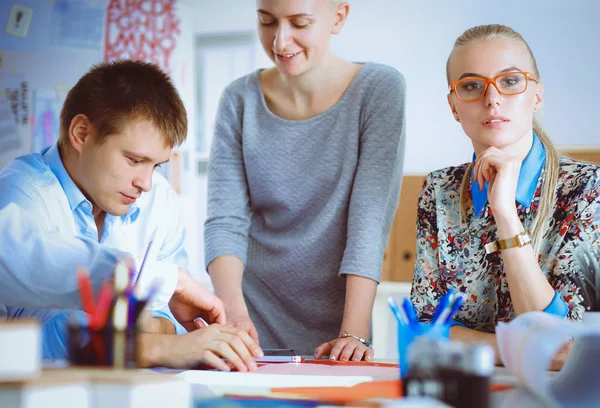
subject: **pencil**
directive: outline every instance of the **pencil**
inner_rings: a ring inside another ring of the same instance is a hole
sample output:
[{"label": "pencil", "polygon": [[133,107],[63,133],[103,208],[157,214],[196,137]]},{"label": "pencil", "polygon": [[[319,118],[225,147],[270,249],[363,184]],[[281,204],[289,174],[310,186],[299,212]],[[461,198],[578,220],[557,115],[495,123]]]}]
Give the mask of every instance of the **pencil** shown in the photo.
[{"label": "pencil", "polygon": [[156,236],[157,230],[155,229],[152,234],[149,241],[148,246],[145,253],[141,263],[139,271],[136,278],[134,282],[134,285],[136,285],[144,268],[146,261],[152,247],[155,236]]},{"label": "pencil", "polygon": [[96,309],[95,313],[92,318],[91,324],[92,330],[99,330],[105,327],[110,308],[111,308],[113,299],[113,290],[110,282],[105,282],[100,290]]},{"label": "pencil", "polygon": [[79,290],[82,303],[83,310],[88,314],[88,321],[95,315],[96,311],[94,300],[93,292],[91,284],[89,275],[84,267],[79,267],[76,271]]}]

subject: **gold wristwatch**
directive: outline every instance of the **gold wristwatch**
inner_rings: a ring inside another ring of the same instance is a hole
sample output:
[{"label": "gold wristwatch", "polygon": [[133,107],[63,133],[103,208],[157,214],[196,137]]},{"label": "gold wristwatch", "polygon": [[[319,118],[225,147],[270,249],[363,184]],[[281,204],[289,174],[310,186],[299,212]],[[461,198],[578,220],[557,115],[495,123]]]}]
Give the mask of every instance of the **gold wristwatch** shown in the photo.
[{"label": "gold wristwatch", "polygon": [[526,230],[513,237],[506,239],[500,239],[485,245],[486,254],[494,253],[499,250],[507,249],[511,248],[520,247],[531,244],[531,238],[528,231]]}]

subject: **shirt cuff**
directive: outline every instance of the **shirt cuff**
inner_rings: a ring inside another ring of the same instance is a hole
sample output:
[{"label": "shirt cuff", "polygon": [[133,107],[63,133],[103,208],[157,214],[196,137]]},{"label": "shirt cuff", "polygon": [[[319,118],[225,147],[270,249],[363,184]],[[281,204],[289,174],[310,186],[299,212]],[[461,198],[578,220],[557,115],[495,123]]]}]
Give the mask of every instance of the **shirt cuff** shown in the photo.
[{"label": "shirt cuff", "polygon": [[[161,309],[167,307],[176,287],[178,276],[178,266],[172,262],[158,261],[147,261],[142,272],[139,276],[136,292],[136,297],[141,298],[152,297],[146,306],[146,309],[155,310]],[[158,290],[155,291],[152,287],[158,283],[159,285]]]},{"label": "shirt cuff", "polygon": [[449,324],[449,327],[458,326],[459,326],[463,327],[468,328],[465,324],[460,322],[453,319],[452,318]]},{"label": "shirt cuff", "polygon": [[567,304],[557,290],[555,294],[549,305],[544,310],[544,312],[564,318],[568,315],[569,309]]},{"label": "shirt cuff", "polygon": [[170,311],[168,307],[164,307],[163,309],[157,310],[152,311],[152,316],[155,318],[163,318],[169,320],[173,325],[175,329],[177,335],[184,334],[188,332],[174,317]]}]

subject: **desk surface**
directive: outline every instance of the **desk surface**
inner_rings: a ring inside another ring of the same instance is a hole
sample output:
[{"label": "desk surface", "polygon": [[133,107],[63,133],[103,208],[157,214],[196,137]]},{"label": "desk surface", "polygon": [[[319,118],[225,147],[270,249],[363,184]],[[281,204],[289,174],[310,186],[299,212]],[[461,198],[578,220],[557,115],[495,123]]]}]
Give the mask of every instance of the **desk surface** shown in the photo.
[{"label": "desk surface", "polygon": [[[519,380],[504,367],[496,367],[492,380],[492,384],[515,386],[514,388],[492,392],[492,408],[511,408],[524,407],[533,408],[544,407],[544,404],[539,401],[530,392],[525,389],[521,388]],[[193,384],[194,395],[212,395],[214,391],[219,394],[228,394],[231,390],[223,385],[215,387],[211,387],[212,391],[207,387],[197,384]],[[241,394],[249,395],[278,396],[270,393],[270,388],[254,387],[243,387],[243,390],[236,386],[236,391]],[[376,359],[375,362],[386,363],[395,363],[395,360],[385,359]],[[261,376],[257,374],[257,377]]]},{"label": "desk surface", "polygon": [[[496,367],[492,380],[492,384],[510,385],[515,387],[514,388],[501,391],[496,391],[492,392],[492,408],[511,408],[524,407],[533,408],[544,407],[544,405],[529,392],[521,387],[519,380],[504,367]],[[192,387],[193,393],[197,396],[209,396],[215,394],[206,387],[195,383]],[[67,364],[61,361],[44,361],[44,367],[63,367]],[[396,363],[391,359],[375,359],[376,362],[387,363]],[[256,395],[263,394],[269,390],[264,388],[254,390]],[[165,373],[172,374],[182,373],[182,370],[164,370]],[[250,387],[245,391],[252,392]],[[143,368],[141,371],[150,371]],[[155,372],[160,370],[150,370]]]}]

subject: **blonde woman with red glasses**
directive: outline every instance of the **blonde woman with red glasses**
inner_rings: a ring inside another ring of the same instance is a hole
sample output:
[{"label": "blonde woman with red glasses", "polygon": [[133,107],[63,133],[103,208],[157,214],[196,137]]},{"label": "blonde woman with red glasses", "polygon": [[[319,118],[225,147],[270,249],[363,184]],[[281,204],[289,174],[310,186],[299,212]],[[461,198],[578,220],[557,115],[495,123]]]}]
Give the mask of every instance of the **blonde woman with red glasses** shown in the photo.
[{"label": "blonde woman with red glasses", "polygon": [[[484,25],[469,29],[458,38],[447,61],[448,101],[453,115],[471,141],[474,149],[473,162],[436,171],[428,175],[419,199],[417,235],[417,259],[411,297],[421,321],[429,321],[441,297],[450,289],[466,293],[466,302],[455,316],[450,338],[467,341],[486,341],[497,349],[495,327],[498,322],[508,322],[518,315],[531,311],[543,311],[569,319],[581,320],[585,300],[575,278],[580,266],[573,257],[574,249],[584,244],[598,245],[600,241],[600,172],[598,166],[577,162],[561,156],[535,118],[542,105],[544,90],[533,53],[521,35],[508,27],[500,25]],[[560,368],[561,360],[556,358],[554,368]]]}]

